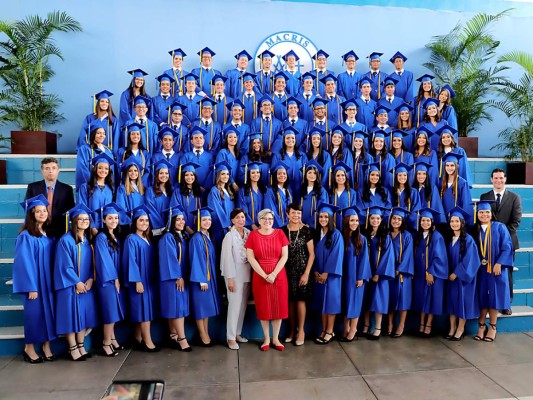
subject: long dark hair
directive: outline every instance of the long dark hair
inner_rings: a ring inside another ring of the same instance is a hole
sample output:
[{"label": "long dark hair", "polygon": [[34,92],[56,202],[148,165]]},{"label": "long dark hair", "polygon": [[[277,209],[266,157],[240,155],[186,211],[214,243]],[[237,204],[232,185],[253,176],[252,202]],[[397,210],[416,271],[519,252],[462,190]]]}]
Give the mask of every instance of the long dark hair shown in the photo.
[{"label": "long dark hair", "polygon": [[[424,232],[421,226],[421,223],[422,217],[419,218],[418,227],[418,233],[415,240],[415,245],[419,245],[418,244],[423,238],[423,234]],[[430,228],[429,231],[427,245],[428,247],[431,240],[432,235],[435,230],[435,225],[433,219],[431,219],[432,223]]]},{"label": "long dark hair", "polygon": [[237,142],[233,149],[235,156],[235,157],[238,161],[240,158],[239,142],[238,137],[239,137],[237,133],[232,131],[224,135],[224,139],[222,143],[221,149],[227,149],[229,152],[229,148],[228,139],[229,133],[234,133],[237,137]]},{"label": "long dark hair", "polygon": [[[249,145],[248,156],[249,162],[269,162],[270,161],[264,150],[264,145],[262,139],[254,139],[249,141]],[[257,154],[253,149],[253,141],[255,140],[259,140],[261,145],[260,151]]]},{"label": "long dark hair", "polygon": [[[331,247],[332,243],[332,238],[335,227],[334,223],[335,221],[335,217],[329,214],[328,215],[328,227],[327,225],[328,230],[326,234],[326,239],[325,246],[328,250]],[[318,223],[314,233],[314,239],[315,245],[321,240],[321,236],[322,226]]]},{"label": "long dark hair", "polygon": [[[150,223],[146,231],[144,232],[143,237],[144,238],[151,242],[152,238],[151,223]],[[139,216],[133,219],[131,224],[132,228],[131,231],[133,232],[130,234],[136,234],[137,230],[137,222],[140,217],[145,215],[139,215]]]},{"label": "long dark hair", "polygon": [[[225,171],[220,171],[216,173],[215,181],[215,185],[217,189],[222,200],[226,199],[225,198],[225,194],[223,189],[219,187],[220,177],[222,172],[224,172]],[[228,182],[227,182],[223,185],[227,192],[231,200],[235,199],[234,198],[234,192],[228,180]],[[227,171],[228,173],[229,175],[229,171]]]},{"label": "long dark hair", "polygon": [[[273,191],[276,195],[279,189],[279,184],[277,178],[277,170],[271,174],[272,183],[271,188]],[[288,189],[290,185],[290,179],[287,171],[287,179],[283,185],[283,189],[285,190],[285,195],[288,195]]]},{"label": "long dark hair", "polygon": [[[419,87],[418,94],[417,92],[416,104],[419,104],[420,102],[425,100],[424,95],[423,83],[421,83]],[[429,93],[429,98],[434,98],[437,96],[436,95],[433,83],[431,80],[431,89]]]},{"label": "long dark hair", "polygon": [[[324,165],[325,159],[323,148],[323,144],[322,139],[320,139],[320,143],[318,147],[318,154],[317,159],[316,159],[319,165]],[[312,146],[312,142],[310,137],[309,140],[309,149],[306,154],[308,158],[308,160],[312,160],[313,158],[314,147]]]},{"label": "long dark hair", "polygon": [[[393,193],[392,194],[393,206],[401,206],[399,203],[399,196],[398,192],[400,185],[398,181],[398,175],[396,172],[394,175]],[[406,197],[407,209],[410,210],[411,202],[411,194],[412,190],[409,181],[408,177],[407,176],[407,180],[404,185],[404,190]]]},{"label": "long dark hair", "polygon": [[[438,158],[440,161],[445,154],[444,144],[443,146],[442,142],[442,136],[441,134],[441,138],[439,141],[438,150],[437,152]],[[454,149],[457,148],[457,144],[453,135],[448,133],[446,134],[450,135],[452,141],[450,146],[453,152]]]},{"label": "long dark hair", "polygon": [[[81,242],[80,238],[77,233],[77,223],[79,219],[80,215],[83,215],[83,213],[79,214],[72,219],[70,228],[70,232],[71,236],[75,239],[76,244],[80,243]],[[91,228],[89,225],[84,231],[84,235],[87,240],[91,242],[92,238]]]},{"label": "long dark hair", "polygon": [[108,125],[111,127],[115,117],[115,114],[113,110],[111,101],[108,101],[108,110],[106,111],[102,110],[100,106],[100,101],[104,99],[99,99],[96,103],[96,113],[94,113],[98,118],[101,111],[107,112],[109,121]]},{"label": "long dark hair", "polygon": [[[134,82],[135,78],[133,76],[130,84],[126,90],[128,91],[130,99],[130,103],[133,103],[133,101],[136,96],[134,92],[134,88],[135,84]],[[146,80],[143,76],[143,84],[139,89],[139,95],[146,97],[146,90],[145,88],[146,84]]]},{"label": "long dark hair", "polygon": [[[160,187],[159,173],[162,169],[155,171],[155,172],[153,187],[156,198],[164,194]],[[167,196],[171,196],[172,192],[172,185],[170,177],[170,170],[169,173],[169,178],[165,184],[164,183],[165,191]]]},{"label": "long dark hair", "polygon": [[[423,121],[428,123],[431,122],[431,118],[428,114],[426,109],[424,113],[423,120]],[[442,119],[437,106],[437,112],[435,116],[434,115],[435,122],[439,123]]]},{"label": "long dark hair", "polygon": [[418,181],[417,176],[418,172],[426,172],[426,178],[423,184],[423,188],[424,192],[425,200],[431,203],[432,195],[433,195],[432,186],[430,183],[430,180],[428,171],[415,171],[415,175],[413,184],[416,189],[420,188],[420,184]]},{"label": "long dark hair", "polygon": [[[250,175],[250,171],[248,168],[246,175],[246,182],[244,185],[244,195],[247,196],[249,195],[251,190],[252,190],[252,185]],[[258,187],[258,189],[262,194],[266,193],[266,187],[263,181],[262,177],[261,176],[257,183]]]},{"label": "long dark hair", "polygon": [[[415,137],[415,140],[413,145],[414,155],[415,158],[422,155],[428,156],[431,152],[430,143],[430,141],[427,135],[423,134],[419,134],[417,133]],[[425,144],[422,152],[418,152],[420,147],[417,142],[420,135],[424,135],[426,139],[426,143]]]},{"label": "long dark hair", "polygon": [[[280,150],[281,159],[284,160],[286,159],[287,153],[285,141],[285,138],[283,138],[282,147],[281,152]],[[295,155],[296,159],[300,159],[302,156],[302,155],[298,149],[298,145],[297,147],[295,143],[294,150],[294,157]]]},{"label": "long dark hair", "polygon": [[[127,141],[126,150],[124,154],[124,160],[133,155],[131,138],[130,135],[133,131],[128,133],[127,134]],[[145,150],[145,148],[142,141],[142,137],[141,135],[141,139],[138,144],[139,151],[141,151]]]},{"label": "long dark hair", "polygon": [[[385,222],[385,218],[381,215],[381,221],[379,227],[378,225],[377,231],[375,236],[378,240],[378,247],[383,250],[385,250],[385,246],[387,238],[389,231],[387,226]],[[364,233],[368,241],[368,247],[371,243],[371,234],[373,229],[369,221],[367,229],[365,227]],[[371,215],[370,214],[367,217],[369,220]]]},{"label": "long dark hair", "polygon": [[[103,226],[100,230],[100,232],[104,233],[107,239],[108,246],[112,248],[114,252],[118,252],[120,248],[118,241],[113,238],[109,229],[105,224],[105,221]],[[117,237],[120,232],[120,223],[115,230],[114,229],[115,237]]]},{"label": "long dark hair", "polygon": [[313,185],[313,188],[312,193],[318,197],[320,197],[320,196],[322,192],[322,186],[320,174],[316,168],[310,168],[305,170],[304,176],[303,178],[303,182],[301,186],[300,191],[301,198],[303,198],[307,193],[307,188],[309,184],[309,183],[306,176],[308,171],[311,169],[315,170],[316,175],[316,179]]},{"label": "long dark hair", "polygon": [[[459,218],[461,224],[460,227],[459,241],[460,245],[460,256],[464,258],[466,251],[466,236],[467,234],[465,221],[461,218]],[[450,242],[452,241],[453,237],[453,231],[449,225],[448,223],[449,238]]]},{"label": "long dark hair", "polygon": [[190,190],[185,180],[185,175],[186,171],[182,171],[181,175],[180,190],[180,194],[187,196],[191,193],[192,193],[194,197],[199,198],[203,197],[202,196],[202,192],[201,187],[198,181],[198,178],[195,172],[192,172],[195,178],[193,182]]},{"label": "long dark hair", "polygon": [[[382,159],[388,154],[387,142],[384,139],[384,143],[383,147],[380,151],[380,155]],[[376,150],[374,146],[375,139],[373,140],[372,140],[369,152],[370,155],[374,157],[376,156]]]},{"label": "long dark hair", "polygon": [[[335,155],[332,154],[333,150],[333,144],[331,144],[331,148],[330,153],[332,159],[332,163],[335,164],[335,162],[333,162],[333,160],[342,161],[344,160],[344,147],[345,145],[344,138],[342,138],[341,142]],[[332,134],[331,137],[333,136]]]},{"label": "long dark hair", "polygon": [[190,239],[189,238],[189,235],[185,229],[181,231],[177,231],[175,227],[175,223],[178,216],[178,214],[174,214],[171,219],[169,232],[173,235],[177,243],[182,237],[186,240]]},{"label": "long dark hair", "polygon": [[[365,180],[365,182],[363,188],[362,196],[364,201],[366,202],[370,202],[371,200],[370,184],[369,180],[370,176],[370,172]],[[376,184],[376,194],[379,194],[383,202],[386,202],[388,198],[387,197],[387,193],[382,183],[381,174],[378,181]]]},{"label": "long dark hair", "polygon": [[345,251],[348,249],[350,241],[353,245],[355,250],[355,254],[359,257],[363,245],[360,224],[355,231],[352,231],[349,226],[349,220],[351,216],[345,216],[342,221],[342,233],[344,241],[345,247]]},{"label": "long dark hair", "polygon": [[336,185],[338,185],[335,179],[335,176],[338,171],[340,171],[344,173],[346,178],[345,187],[345,189],[348,193],[350,190],[350,184],[348,174],[343,170],[334,170],[332,173],[331,186],[330,190],[331,194],[335,194],[335,190],[339,187]]},{"label": "long dark hair", "polygon": [[[35,216],[35,206],[30,211],[26,213],[24,225],[19,230],[19,234],[25,230],[27,230],[30,235],[35,237],[39,237],[39,239],[43,235],[41,231],[37,226],[37,222]],[[50,226],[51,217],[50,212],[47,219],[43,224],[41,229],[48,234],[49,224]]]},{"label": "long dark hair", "polygon": [[[105,130],[105,128],[99,126],[94,128],[90,131],[89,144],[91,148],[91,149],[95,150],[98,148],[95,143],[95,139],[96,133],[100,128]],[[107,133],[106,131],[106,135],[107,137]]]},{"label": "long dark hair", "polygon": [[[98,185],[97,182],[97,166],[101,163],[96,163],[92,168],[91,172],[90,177],[87,183],[89,189],[88,193],[90,198],[93,195],[94,191]],[[108,175],[105,178],[105,185],[109,187],[112,191],[114,191],[113,180],[113,171],[112,166],[106,163],[108,165],[109,169]]]}]

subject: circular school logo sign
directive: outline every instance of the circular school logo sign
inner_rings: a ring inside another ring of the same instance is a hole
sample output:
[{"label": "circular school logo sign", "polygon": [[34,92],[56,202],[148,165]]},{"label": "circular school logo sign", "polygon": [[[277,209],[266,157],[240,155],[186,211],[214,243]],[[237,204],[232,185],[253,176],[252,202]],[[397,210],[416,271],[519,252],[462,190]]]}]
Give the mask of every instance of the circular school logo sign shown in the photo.
[{"label": "circular school logo sign", "polygon": [[317,48],[313,42],[309,38],[302,34],[290,31],[283,31],[272,34],[263,40],[256,51],[255,56],[255,71],[261,70],[259,55],[266,50],[271,51],[275,55],[272,60],[272,70],[278,72],[286,69],[284,61],[282,57],[292,49],[297,54],[299,58],[296,65],[300,74],[311,70],[314,68],[312,56],[316,54]]}]

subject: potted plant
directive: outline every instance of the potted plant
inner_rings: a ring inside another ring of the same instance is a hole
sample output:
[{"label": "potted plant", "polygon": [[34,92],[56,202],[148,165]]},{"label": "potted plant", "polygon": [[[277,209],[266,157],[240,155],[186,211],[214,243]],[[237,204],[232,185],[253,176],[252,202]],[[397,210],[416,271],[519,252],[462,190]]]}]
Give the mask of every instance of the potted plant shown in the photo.
[{"label": "potted plant", "polygon": [[431,41],[425,47],[430,50],[429,62],[423,64],[435,76],[437,85],[449,84],[455,91],[456,97],[451,101],[457,115],[459,145],[465,149],[468,157],[478,157],[478,137],[469,137],[469,133],[473,131],[485,120],[491,121],[492,117],[488,111],[488,104],[487,95],[493,91],[493,87],[499,73],[508,67],[500,65],[487,66],[495,56],[495,51],[500,44],[489,32],[492,24],[508,14],[510,10],[506,10],[496,15],[491,15],[480,13],[474,16],[464,24],[460,22],[448,33],[444,35],[434,36]]},{"label": "potted plant", "polygon": [[512,63],[519,66],[525,71],[516,83],[506,78],[501,78],[496,84],[498,95],[497,99],[491,102],[492,106],[501,111],[507,116],[510,125],[498,133],[500,143],[492,147],[506,152],[505,158],[509,160],[521,160],[507,163],[507,183],[533,185],[533,55],[520,51],[516,51],[503,55],[498,59],[497,63]]},{"label": "potted plant", "polygon": [[[7,182],[7,161],[3,159],[0,159],[0,184],[6,184]],[[0,134],[0,150],[9,148],[9,146],[7,146],[3,143],[9,142],[7,143],[11,142],[11,138],[6,137]]]},{"label": "potted plant", "polygon": [[36,154],[57,153],[57,134],[43,131],[43,126],[51,126],[62,120],[63,116],[58,112],[59,106],[62,102],[58,96],[46,92],[45,85],[55,74],[48,60],[54,56],[63,59],[60,49],[56,45],[52,35],[56,32],[74,32],[81,31],[81,24],[64,12],[55,11],[48,14],[45,19],[35,15],[29,16],[23,20],[14,22],[0,21],[0,33],[4,34],[5,40],[0,42],[0,80],[3,86],[0,92],[0,124],[15,124],[20,130],[11,132],[12,144],[12,153],[32,153]]}]

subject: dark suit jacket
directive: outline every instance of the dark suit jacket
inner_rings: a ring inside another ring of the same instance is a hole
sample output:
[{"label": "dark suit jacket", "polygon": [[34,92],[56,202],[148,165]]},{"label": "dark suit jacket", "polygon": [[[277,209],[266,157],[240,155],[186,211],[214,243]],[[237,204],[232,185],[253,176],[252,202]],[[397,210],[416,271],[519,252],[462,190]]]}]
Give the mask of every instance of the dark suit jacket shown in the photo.
[{"label": "dark suit jacket", "polygon": [[[520,196],[506,189],[500,203],[499,209],[494,202],[492,205],[492,211],[493,211],[497,221],[505,224],[508,229],[512,239],[514,250],[519,249],[519,243],[517,234],[517,230],[521,221],[522,215],[522,209]],[[480,196],[480,200],[495,200],[494,191],[491,190],[485,193]]]},{"label": "dark suit jacket", "polygon": [[[74,207],[74,200],[73,189],[70,185],[57,181],[55,186],[52,204],[52,220],[50,234],[54,237],[59,238],[65,231],[64,213]],[[41,194],[47,197],[47,190],[45,180],[34,182],[29,184],[26,192],[25,199],[27,199]]]}]

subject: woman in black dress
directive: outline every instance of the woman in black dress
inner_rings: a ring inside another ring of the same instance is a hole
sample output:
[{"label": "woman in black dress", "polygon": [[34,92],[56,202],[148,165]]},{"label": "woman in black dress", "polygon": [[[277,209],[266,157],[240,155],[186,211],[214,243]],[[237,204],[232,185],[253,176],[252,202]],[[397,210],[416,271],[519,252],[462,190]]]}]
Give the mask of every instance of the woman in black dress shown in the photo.
[{"label": "woman in black dress", "polygon": [[306,315],[306,302],[312,299],[313,280],[310,280],[309,277],[315,256],[311,229],[302,223],[302,209],[299,203],[292,203],[287,207],[287,211],[289,223],[285,226],[282,229],[289,240],[289,256],[286,265],[289,287],[289,312],[290,332],[285,341],[287,343],[291,342],[295,339],[295,345],[300,346],[304,344],[305,336],[304,328]]}]

